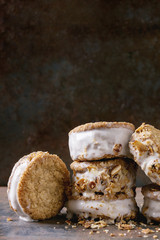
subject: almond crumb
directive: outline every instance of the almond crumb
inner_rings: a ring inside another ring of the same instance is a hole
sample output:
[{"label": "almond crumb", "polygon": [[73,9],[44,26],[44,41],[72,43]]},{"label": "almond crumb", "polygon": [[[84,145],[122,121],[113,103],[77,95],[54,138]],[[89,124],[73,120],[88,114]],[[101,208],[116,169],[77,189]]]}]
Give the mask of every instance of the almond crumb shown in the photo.
[{"label": "almond crumb", "polygon": [[125,235],[123,233],[119,233],[119,236],[123,237]]},{"label": "almond crumb", "polygon": [[136,226],[135,225],[131,223],[132,224],[127,224],[123,223],[119,222],[121,223],[118,223],[117,227],[118,225],[118,229],[123,230],[131,230],[135,228]]},{"label": "almond crumb", "polygon": [[108,233],[110,231],[107,229],[105,230],[103,230],[103,232]]},{"label": "almond crumb", "polygon": [[142,229],[142,231],[141,232],[145,234],[153,233],[156,232],[148,228],[146,229]]},{"label": "almond crumb", "polygon": [[7,223],[9,221],[13,221],[13,219],[9,217],[7,219]]},{"label": "almond crumb", "polygon": [[71,221],[69,220],[64,221],[69,225],[71,225]]},{"label": "almond crumb", "polygon": [[142,222],[140,222],[140,226],[141,225],[145,227],[148,226]]},{"label": "almond crumb", "polygon": [[92,229],[89,233],[90,235],[94,233],[93,232]]},{"label": "almond crumb", "polygon": [[157,235],[153,235],[153,239],[157,239],[159,237]]},{"label": "almond crumb", "polygon": [[76,228],[77,226],[76,225],[72,225],[72,228]]},{"label": "almond crumb", "polygon": [[111,232],[110,236],[113,237],[116,235],[112,233]]}]

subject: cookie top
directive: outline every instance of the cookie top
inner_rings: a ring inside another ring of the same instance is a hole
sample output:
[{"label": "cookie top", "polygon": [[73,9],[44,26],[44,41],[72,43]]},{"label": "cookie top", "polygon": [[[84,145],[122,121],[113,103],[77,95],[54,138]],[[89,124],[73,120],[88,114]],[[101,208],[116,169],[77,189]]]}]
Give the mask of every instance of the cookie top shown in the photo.
[{"label": "cookie top", "polygon": [[32,219],[36,220],[40,220],[50,218],[56,215],[60,211],[64,204],[65,198],[65,187],[70,183],[69,176],[69,172],[66,167],[65,163],[56,155],[49,154],[48,152],[40,152],[35,152],[21,158],[15,165],[10,176],[8,184],[8,197],[11,208],[18,213],[19,216],[25,220]]},{"label": "cookie top", "polygon": [[142,193],[144,196],[145,197],[155,200],[160,200],[160,186],[156,184],[149,184],[142,187]]},{"label": "cookie top", "polygon": [[73,133],[74,132],[81,132],[94,129],[105,128],[117,128],[121,127],[129,129],[133,131],[135,130],[135,126],[131,123],[125,122],[92,122],[94,123],[90,122],[92,123],[87,123],[76,127],[69,132],[69,134]]}]

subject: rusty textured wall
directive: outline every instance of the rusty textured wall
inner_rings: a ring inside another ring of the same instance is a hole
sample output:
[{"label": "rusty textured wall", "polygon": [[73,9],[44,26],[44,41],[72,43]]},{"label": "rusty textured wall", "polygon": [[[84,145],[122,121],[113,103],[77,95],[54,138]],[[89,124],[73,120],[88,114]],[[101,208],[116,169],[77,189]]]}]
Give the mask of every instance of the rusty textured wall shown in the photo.
[{"label": "rusty textured wall", "polygon": [[160,128],[160,120],[159,116],[160,106],[160,1],[138,0],[134,1],[88,0],[83,1],[73,0],[39,0],[35,1],[15,0],[1,0],[0,5],[0,75],[0,94],[1,98],[0,105],[0,184],[6,184],[13,164],[23,155],[36,150],[43,150],[58,154],[69,165],[71,161],[69,155],[67,143],[67,134],[69,130],[78,125],[86,122],[103,120],[110,121],[129,121],[138,126],[144,121]]}]

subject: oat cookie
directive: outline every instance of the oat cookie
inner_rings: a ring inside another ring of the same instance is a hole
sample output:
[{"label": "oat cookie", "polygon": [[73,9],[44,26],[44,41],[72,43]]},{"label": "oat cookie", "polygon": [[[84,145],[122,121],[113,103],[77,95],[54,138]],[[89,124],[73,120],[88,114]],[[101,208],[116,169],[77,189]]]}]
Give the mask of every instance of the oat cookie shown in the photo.
[{"label": "oat cookie", "polygon": [[21,158],[15,165],[13,169],[10,177],[8,183],[8,197],[11,208],[19,215],[21,219],[28,221],[35,220],[41,220],[50,218],[58,214],[64,204],[65,198],[65,187],[70,183],[69,176],[69,172],[66,167],[65,163],[56,155],[49,154],[48,152],[34,152]]}]

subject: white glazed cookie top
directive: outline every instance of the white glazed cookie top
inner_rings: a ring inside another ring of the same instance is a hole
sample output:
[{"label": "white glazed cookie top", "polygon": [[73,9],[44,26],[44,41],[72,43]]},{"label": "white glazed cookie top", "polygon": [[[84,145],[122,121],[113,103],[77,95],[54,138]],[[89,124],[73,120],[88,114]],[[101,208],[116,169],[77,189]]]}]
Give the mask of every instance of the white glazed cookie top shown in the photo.
[{"label": "white glazed cookie top", "polygon": [[120,156],[131,157],[128,144],[131,136],[133,132],[133,130],[129,128],[119,127],[115,127],[113,128],[100,128],[82,131],[81,132],[77,132],[71,131],[69,135],[69,147],[71,158],[74,160],[81,160],[79,161],[88,160],[95,160],[113,156]]}]

